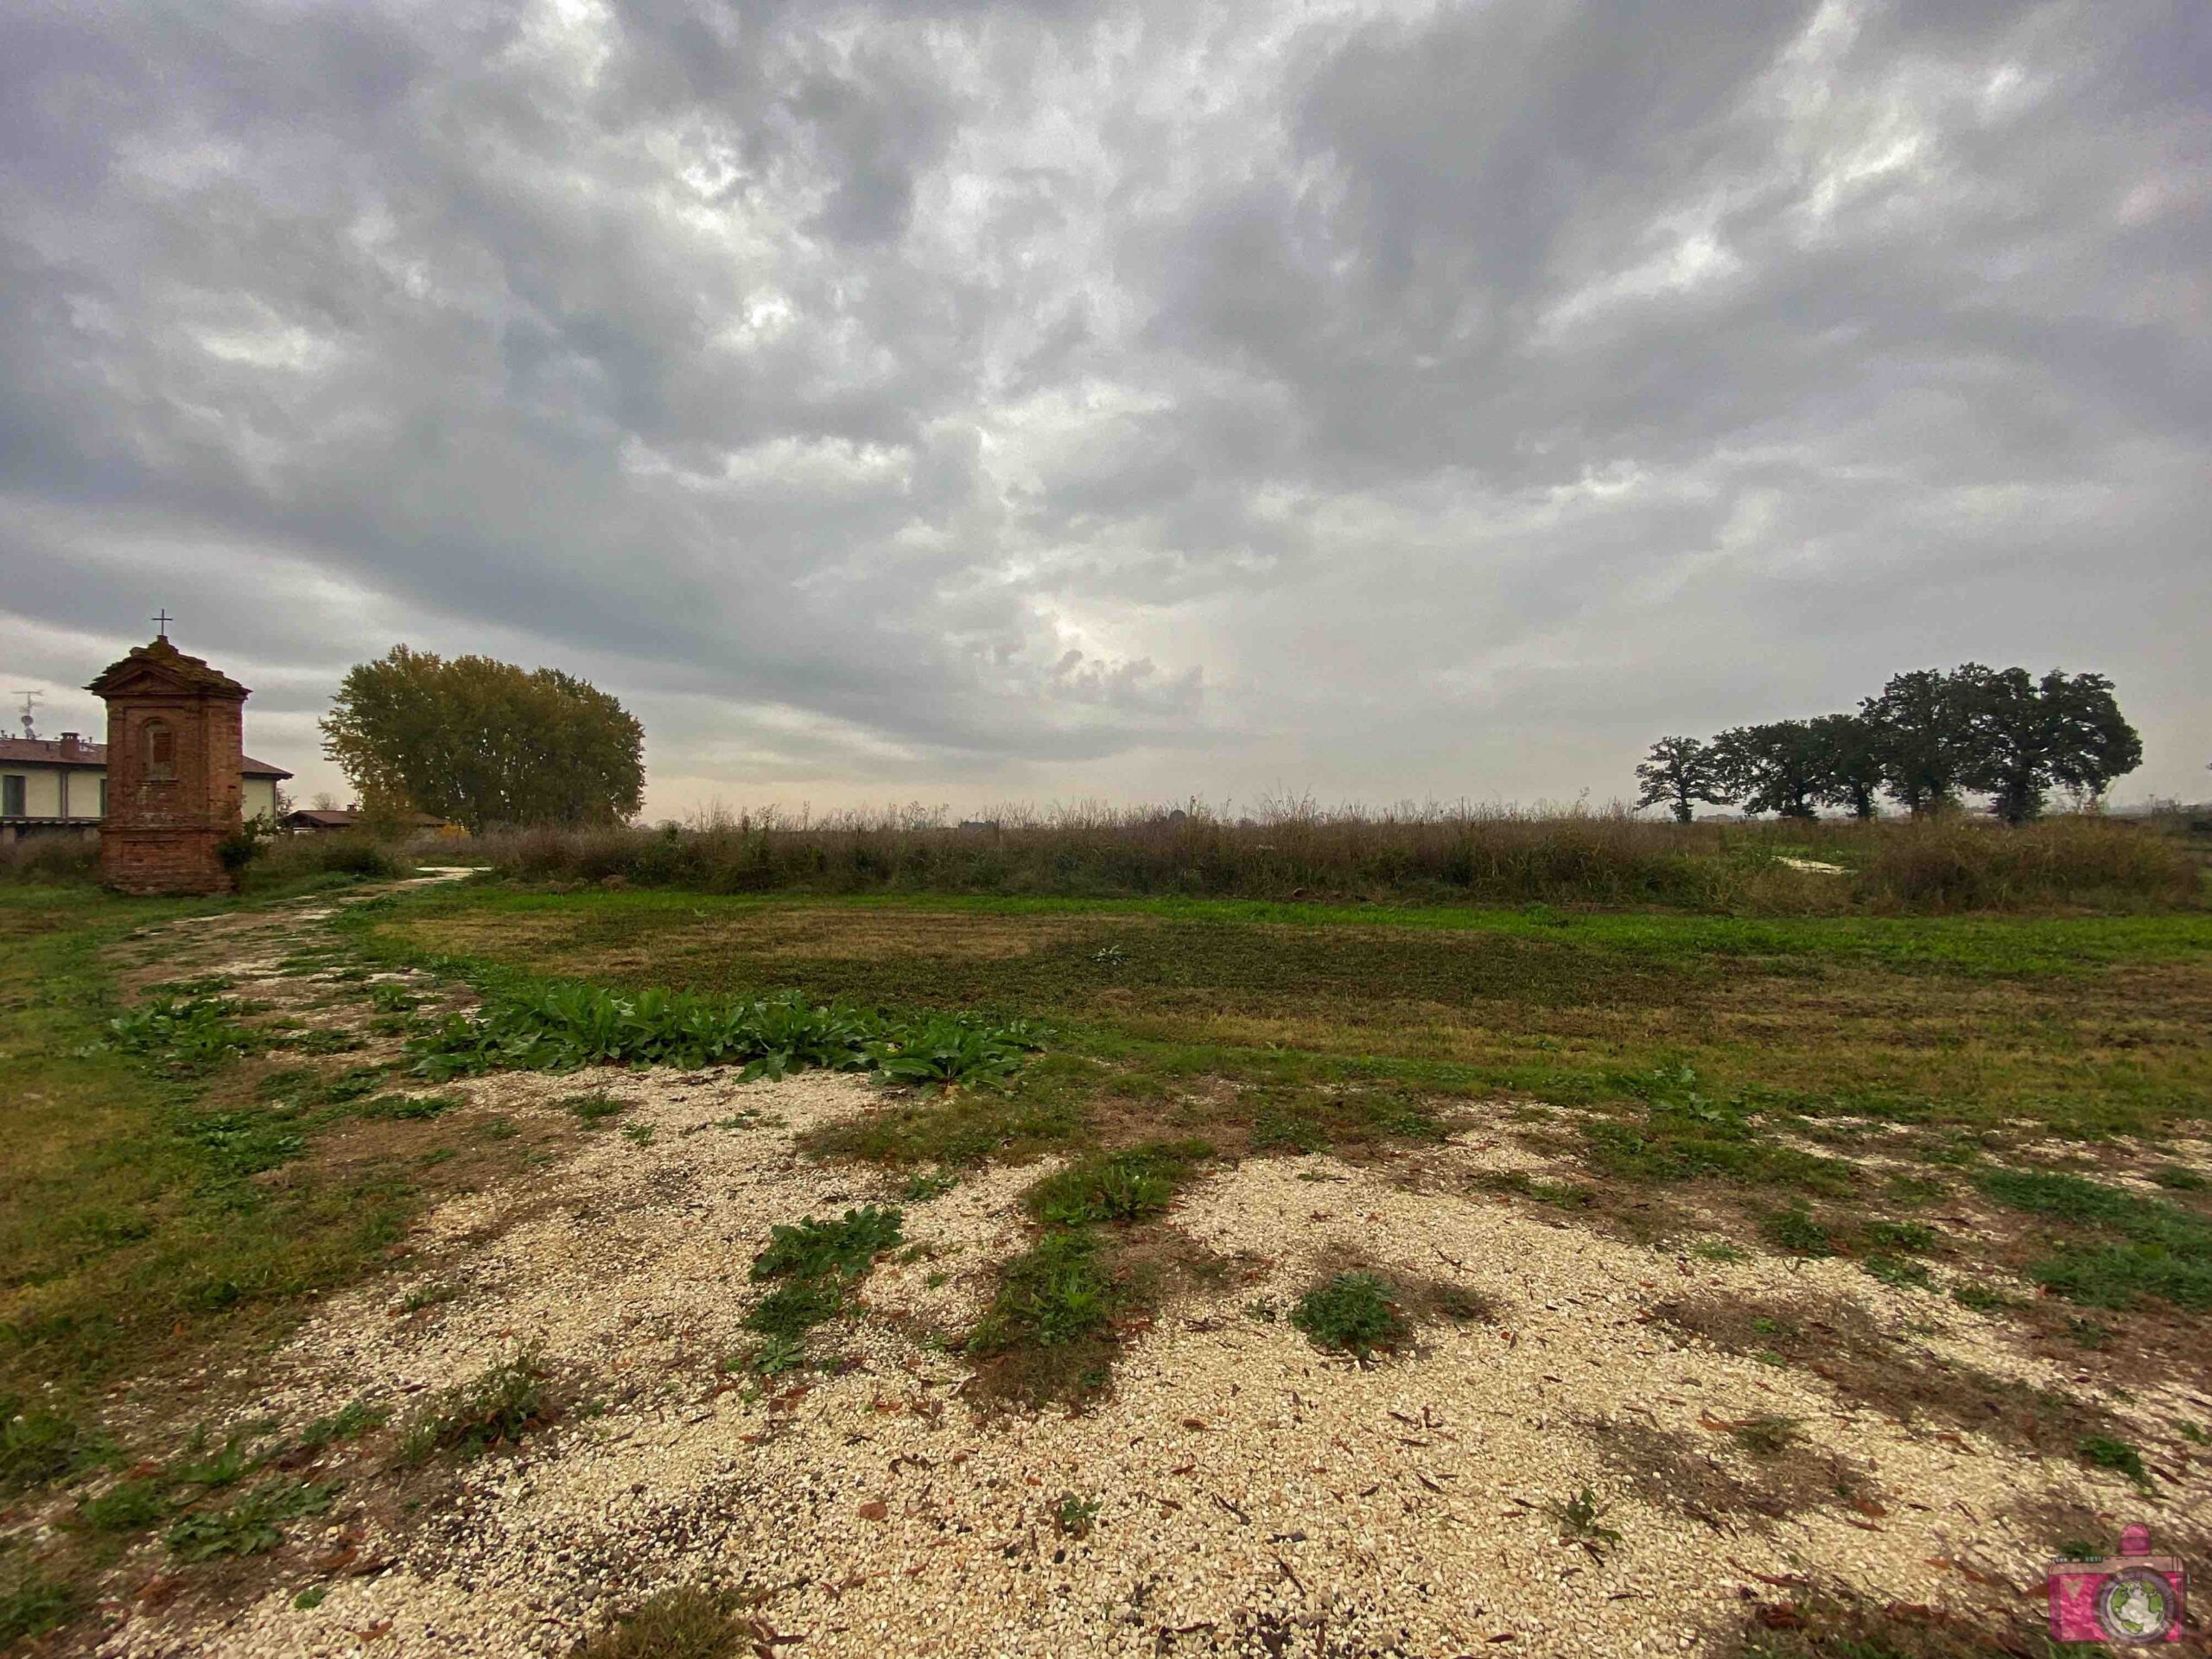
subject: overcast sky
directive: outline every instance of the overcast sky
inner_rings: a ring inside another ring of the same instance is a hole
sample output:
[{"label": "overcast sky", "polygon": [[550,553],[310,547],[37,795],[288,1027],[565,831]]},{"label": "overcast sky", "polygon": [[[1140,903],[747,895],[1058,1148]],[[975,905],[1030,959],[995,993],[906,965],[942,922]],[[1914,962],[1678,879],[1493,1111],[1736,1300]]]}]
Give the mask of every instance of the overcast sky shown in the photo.
[{"label": "overcast sky", "polygon": [[246,5],[235,0],[33,0],[0,9],[0,690],[46,689],[41,730],[99,726],[82,683],[172,611],[176,641],[249,683],[248,748],[338,791],[314,726],[343,669],[396,643],[565,667],[622,697],[648,729],[649,812],[757,804],[1262,797],[1611,799],[1653,736],[1849,707],[1894,671],[1969,660],[2109,672],[2147,750],[2122,796],[2212,792],[2212,9],[2201,1],[1378,5],[950,0]]}]

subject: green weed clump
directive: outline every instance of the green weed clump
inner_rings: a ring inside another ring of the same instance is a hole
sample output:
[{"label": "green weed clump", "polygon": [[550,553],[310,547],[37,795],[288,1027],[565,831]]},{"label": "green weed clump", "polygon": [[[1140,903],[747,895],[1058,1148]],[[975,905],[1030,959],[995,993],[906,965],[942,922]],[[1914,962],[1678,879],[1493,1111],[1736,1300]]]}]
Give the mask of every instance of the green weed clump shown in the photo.
[{"label": "green weed clump", "polygon": [[1622,1080],[1620,1086],[1641,1102],[1640,1116],[1593,1116],[1580,1125],[1591,1163],[1600,1172],[1624,1179],[1662,1182],[1713,1177],[1749,1184],[1789,1186],[1834,1194],[1848,1190],[1851,1177],[1847,1165],[1777,1143],[1761,1133],[1755,1112],[1741,1096],[1708,1097],[1695,1071],[1685,1065],[1672,1065]]},{"label": "green weed clump", "polygon": [[122,1480],[102,1493],[82,1500],[77,1507],[77,1521],[99,1532],[124,1533],[143,1530],[166,1517],[171,1509],[161,1484],[144,1480]]},{"label": "green weed clump", "polygon": [[572,1659],[732,1659],[741,1651],[774,1651],[766,1643],[767,1631],[734,1616],[728,1597],[698,1586],[686,1586],[657,1593],[574,1649]]},{"label": "green weed clump", "polygon": [[775,1287],[747,1317],[745,1325],[767,1339],[753,1366],[764,1374],[791,1368],[802,1359],[805,1338],[813,1327],[836,1317],[843,1309],[847,1291],[868,1273],[876,1258],[903,1243],[903,1211],[869,1206],[849,1210],[836,1221],[818,1222],[809,1216],[797,1224],[772,1228],[770,1243],[755,1259],[749,1275],[755,1283],[775,1281]]},{"label": "green weed clump", "polygon": [[2151,1490],[2150,1477],[2139,1451],[2126,1442],[2107,1436],[2087,1436],[2080,1440],[2076,1452],[2082,1461],[2091,1466],[2122,1474],[2144,1491]]},{"label": "green weed clump", "polygon": [[1305,1294],[1291,1313],[1290,1319],[1317,1346],[1340,1351],[1365,1360],[1379,1349],[1391,1348],[1404,1338],[1408,1326],[1400,1313],[1394,1288],[1378,1277],[1363,1272],[1338,1274]]},{"label": "green weed clump", "polygon": [[896,1209],[885,1210],[872,1205],[849,1210],[836,1222],[817,1222],[810,1217],[795,1225],[778,1225],[772,1230],[771,1242],[753,1262],[750,1275],[757,1282],[776,1278],[806,1279],[835,1276],[849,1282],[863,1275],[876,1256],[903,1243],[903,1213]]},{"label": "green weed clump", "polygon": [[621,1115],[629,1109],[629,1103],[603,1092],[596,1092],[572,1097],[563,1103],[564,1108],[588,1127],[611,1117]]},{"label": "green weed clump", "polygon": [[27,1407],[18,1399],[0,1395],[0,1501],[35,1487],[60,1480],[107,1459],[112,1447],[103,1435],[86,1430],[68,1416],[42,1408]]},{"label": "green weed clump", "polygon": [[542,1357],[533,1351],[491,1367],[470,1382],[445,1391],[428,1405],[409,1427],[399,1452],[402,1463],[420,1464],[444,1452],[468,1460],[518,1441],[551,1421],[556,1411]]},{"label": "green weed clump", "polygon": [[1592,1547],[1618,1543],[1621,1534],[1602,1523],[1603,1509],[1590,1488],[1585,1487],[1568,1500],[1548,1502],[1541,1505],[1542,1512],[1560,1525],[1563,1538]]},{"label": "green weed clump", "polygon": [[57,1629],[75,1612],[78,1604],[76,1593],[66,1581],[46,1576],[32,1566],[10,1571],[0,1565],[0,1647]]},{"label": "green weed clump", "polygon": [[177,1560],[191,1562],[264,1553],[283,1541],[283,1522],[325,1513],[340,1489],[336,1484],[281,1480],[268,1481],[224,1508],[189,1512],[176,1521],[164,1535],[164,1541]]},{"label": "green weed clump", "polygon": [[1101,1259],[1101,1239],[1092,1229],[1049,1231],[1032,1249],[1006,1265],[993,1303],[966,1344],[970,1356],[988,1358],[1023,1346],[1058,1349],[1096,1336],[1106,1324],[1115,1306],[1115,1286]]},{"label": "green weed clump", "polygon": [[197,1075],[229,1060],[256,1052],[266,1045],[261,1035],[237,1021],[238,1005],[230,999],[211,995],[181,998],[165,995],[154,998],[110,1022],[111,1040],[117,1048],[156,1068],[177,1076]]},{"label": "green weed clump", "polygon": [[744,1078],[778,1077],[800,1070],[874,1071],[895,1080],[918,1083],[988,1082],[1007,1077],[1043,1042],[1040,1030],[1023,1021],[991,1022],[941,1012],[905,1020],[847,1007],[811,1005],[796,993],[738,1001],[648,989],[626,996],[589,985],[553,985],[512,990],[489,998],[477,1014],[454,1015],[404,1044],[418,1074],[437,1080],[503,1069],[563,1071],[611,1063],[683,1067],[740,1064]]},{"label": "green weed clump", "polygon": [[1089,1535],[1103,1507],[1102,1501],[1095,1498],[1086,1499],[1071,1491],[1062,1494],[1054,1511],[1055,1527],[1062,1535],[1080,1539]]},{"label": "green weed clump", "polygon": [[1836,1253],[1827,1228],[1802,1206],[1791,1206],[1770,1213],[1761,1224],[1761,1230],[1770,1242],[1788,1253],[1810,1257],[1827,1257]]},{"label": "green weed clump", "polygon": [[1032,1212],[1045,1222],[1070,1226],[1098,1222],[1124,1222],[1142,1219],[1164,1211],[1196,1162],[1211,1154],[1211,1145],[1201,1141],[1160,1142],[1083,1160],[1040,1182],[1027,1196]]},{"label": "green weed clump", "polygon": [[1764,1414],[1734,1423],[1730,1431],[1732,1438],[1746,1451],[1761,1457],[1776,1457],[1790,1449],[1801,1439],[1797,1420],[1780,1414]]}]

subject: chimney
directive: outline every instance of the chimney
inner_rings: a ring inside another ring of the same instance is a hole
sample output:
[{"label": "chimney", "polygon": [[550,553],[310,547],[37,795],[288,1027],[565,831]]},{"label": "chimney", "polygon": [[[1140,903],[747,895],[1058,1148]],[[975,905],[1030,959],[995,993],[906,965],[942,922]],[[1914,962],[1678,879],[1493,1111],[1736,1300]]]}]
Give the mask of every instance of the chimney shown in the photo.
[{"label": "chimney", "polygon": [[60,734],[60,754],[66,759],[79,758],[82,747],[79,733],[66,731]]}]

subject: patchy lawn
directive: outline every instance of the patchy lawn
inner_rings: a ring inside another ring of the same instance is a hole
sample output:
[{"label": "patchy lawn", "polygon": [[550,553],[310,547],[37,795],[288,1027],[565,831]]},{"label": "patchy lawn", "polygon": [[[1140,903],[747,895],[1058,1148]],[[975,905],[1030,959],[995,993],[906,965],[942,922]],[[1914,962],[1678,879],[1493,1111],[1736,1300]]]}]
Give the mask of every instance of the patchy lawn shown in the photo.
[{"label": "patchy lawn", "polygon": [[[11,1245],[0,1387],[14,1392],[0,1510],[0,1641],[47,1626],[118,1654],[513,1651],[879,1652],[984,1652],[1012,1630],[1070,1653],[1527,1652],[1961,1653],[2031,1640],[2041,1562],[2137,1518],[2200,1560],[2212,1490],[2212,1403],[2193,1358],[2212,1336],[2212,918],[1796,920],[1165,903],[789,901],[465,887],[268,911],[0,894],[0,923],[31,945],[0,1014],[0,1077],[39,1096],[0,1193]],[[740,1032],[752,1067],[573,1064],[717,1041]],[[500,1019],[496,1043],[470,1036],[480,995]],[[1006,1029],[1041,1051],[971,1042]]]}]

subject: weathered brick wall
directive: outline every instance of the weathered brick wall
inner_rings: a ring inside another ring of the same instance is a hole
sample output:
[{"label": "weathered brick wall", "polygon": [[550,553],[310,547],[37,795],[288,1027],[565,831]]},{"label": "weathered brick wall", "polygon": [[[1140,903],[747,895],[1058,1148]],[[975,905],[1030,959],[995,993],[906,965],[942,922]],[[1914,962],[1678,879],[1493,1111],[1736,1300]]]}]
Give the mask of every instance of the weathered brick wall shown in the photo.
[{"label": "weathered brick wall", "polygon": [[[118,692],[109,699],[109,811],[102,833],[101,868],[105,882],[132,894],[226,892],[232,885],[216,849],[241,827],[242,698],[219,695]],[[155,776],[148,732],[156,721],[168,728],[167,777]]]}]

